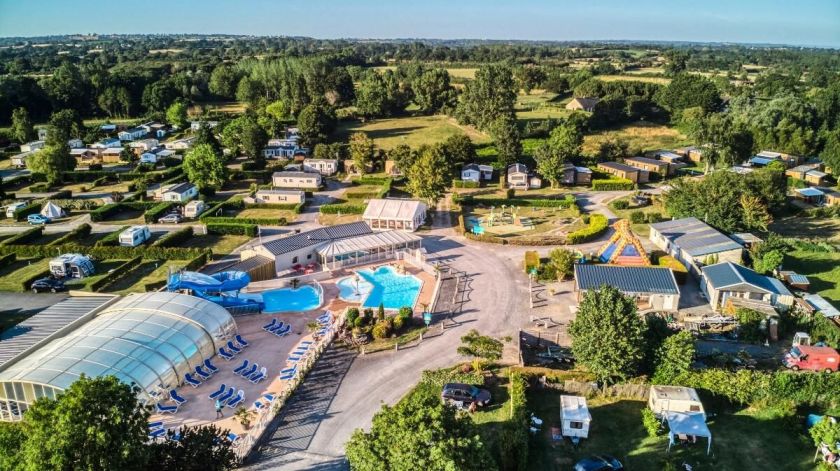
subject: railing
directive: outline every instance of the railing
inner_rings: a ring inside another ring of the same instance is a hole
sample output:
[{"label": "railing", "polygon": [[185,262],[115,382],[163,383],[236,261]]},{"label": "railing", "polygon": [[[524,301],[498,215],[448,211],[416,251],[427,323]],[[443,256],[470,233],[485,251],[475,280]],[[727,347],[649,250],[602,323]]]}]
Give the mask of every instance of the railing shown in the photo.
[{"label": "railing", "polygon": [[255,424],[236,440],[232,448],[239,462],[242,462],[259,442],[271,422],[275,419],[297,387],[304,381],[307,374],[312,368],[317,360],[334,339],[338,332],[344,325],[346,312],[342,312],[330,325],[327,334],[318,340],[304,358],[297,363],[298,369],[294,377],[290,380],[282,384],[281,389],[268,404],[267,406],[257,411],[258,416]]}]

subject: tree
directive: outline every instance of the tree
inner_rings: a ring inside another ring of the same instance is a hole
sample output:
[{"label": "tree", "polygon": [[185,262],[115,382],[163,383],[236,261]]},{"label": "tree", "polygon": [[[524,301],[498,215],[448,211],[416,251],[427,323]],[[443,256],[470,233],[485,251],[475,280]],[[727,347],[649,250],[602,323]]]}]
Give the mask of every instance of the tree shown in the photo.
[{"label": "tree", "polygon": [[20,450],[26,439],[22,424],[17,422],[0,422],[0,469],[9,470],[14,470],[23,469],[23,464]]},{"label": "tree", "polygon": [[459,169],[464,164],[474,161],[477,157],[474,145],[471,140],[466,134],[458,133],[446,139],[442,144],[444,153],[452,168]]},{"label": "tree", "polygon": [[681,374],[689,371],[695,352],[695,345],[693,336],[690,332],[683,330],[666,338],[658,350],[655,373],[653,377],[653,382],[657,384],[668,384],[673,381]]},{"label": "tree", "polygon": [[122,162],[132,162],[138,159],[136,155],[128,144],[125,144],[120,152],[119,157]]},{"label": "tree", "polygon": [[766,327],[762,327],[766,320],[766,316],[762,312],[747,308],[737,308],[735,312],[735,317],[738,321],[738,335],[741,340],[746,341],[760,341],[766,339]]},{"label": "tree", "polygon": [[689,54],[686,50],[671,49],[664,52],[664,55],[666,59],[665,70],[665,74],[672,77],[687,71],[687,62],[689,58]]},{"label": "tree", "polygon": [[195,139],[193,145],[207,144],[211,146],[217,155],[222,155],[223,152],[222,147],[211,127],[206,122],[202,122],[199,127],[195,135]]},{"label": "tree", "polygon": [[35,131],[28,112],[26,108],[21,107],[13,110],[12,115],[12,128],[11,130],[13,138],[20,143],[25,143],[34,139],[35,135]]},{"label": "tree", "polygon": [[222,98],[229,99],[233,99],[235,96],[239,78],[239,75],[231,65],[221,64],[214,68],[211,74],[209,84],[209,91],[214,94]]},{"label": "tree", "polygon": [[75,110],[65,109],[52,114],[48,123],[48,129],[46,143],[48,145],[57,145],[66,144],[69,139],[81,137],[84,127],[81,118]]},{"label": "tree", "polygon": [[86,92],[90,89],[88,83],[78,67],[70,62],[64,61],[61,65],[54,69],[50,75],[40,81],[40,85],[52,104],[53,109],[85,109],[87,104],[88,97]]},{"label": "tree", "polygon": [[414,394],[392,406],[386,405],[374,416],[370,430],[366,433],[360,429],[355,430],[346,446],[346,454],[352,471],[412,471],[420,467],[427,469],[477,471],[494,468],[494,463],[470,419],[459,415],[454,408],[443,404],[437,394]]},{"label": "tree", "polygon": [[574,265],[577,258],[574,252],[566,249],[558,248],[549,252],[549,256],[550,262],[553,266],[559,282],[563,280],[567,277],[571,277],[574,273]]},{"label": "tree", "polygon": [[421,149],[413,164],[404,172],[407,178],[407,190],[416,197],[424,199],[432,206],[436,205],[451,183],[451,175],[444,155],[439,145]]},{"label": "tree", "polygon": [[789,243],[776,233],[770,232],[762,242],[755,244],[750,248],[749,257],[752,261],[752,266],[755,271],[762,274],[769,274],[775,269],[782,265],[785,255],[791,248]]},{"label": "tree", "polygon": [[55,399],[42,398],[31,405],[24,416],[22,424],[27,438],[20,449],[26,469],[51,470],[83,469],[90,470],[143,470],[147,459],[148,421],[149,413],[138,403],[135,390],[113,376],[90,378],[83,375]]},{"label": "tree", "polygon": [[434,113],[442,111],[452,106],[456,99],[456,93],[453,87],[451,86],[449,73],[445,69],[439,68],[424,71],[412,84],[412,88],[414,93],[414,100],[422,112],[427,113]]},{"label": "tree", "polygon": [[366,78],[360,83],[358,90],[356,90],[356,106],[358,111],[361,116],[370,117],[376,117],[387,116],[390,110],[388,100],[388,93],[385,82],[382,76],[374,70],[367,74]]},{"label": "tree", "polygon": [[831,451],[835,453],[840,453],[840,447],[836,444],[840,442],[840,422],[827,415],[825,415],[808,431],[816,447],[820,447],[824,444],[828,446]]},{"label": "tree", "polygon": [[624,379],[636,373],[644,356],[645,323],[637,313],[635,301],[611,286],[604,286],[596,290],[590,290],[585,293],[579,306],[576,318],[571,323],[569,330],[572,340],[572,349],[578,362],[594,374],[598,380],[606,384],[617,379]]},{"label": "tree", "polygon": [[516,98],[515,87],[511,71],[507,66],[496,64],[481,66],[476,73],[474,79],[466,84],[456,113],[459,120],[467,124],[472,124],[482,130],[489,130],[497,121],[500,116],[511,116],[514,111],[514,106]]},{"label": "tree", "polygon": [[358,132],[350,136],[349,150],[350,156],[353,162],[355,170],[361,174],[365,174],[372,163],[375,156],[375,145],[373,140],[367,137],[366,133]]},{"label": "tree", "polygon": [[520,158],[522,151],[522,146],[517,122],[514,115],[512,113],[499,116],[494,123],[491,130],[498,153],[497,160],[502,168],[506,168],[509,165],[516,162]]},{"label": "tree", "polygon": [[825,144],[821,153],[820,152],[820,157],[827,167],[834,169],[840,169],[840,128],[831,132],[827,133]]},{"label": "tree", "polygon": [[392,160],[396,168],[399,172],[404,173],[411,167],[415,160],[416,154],[407,144],[400,144],[387,151],[387,159]]},{"label": "tree", "polygon": [[76,160],[70,153],[69,145],[65,144],[54,144],[46,146],[32,155],[27,160],[27,166],[33,173],[44,175],[50,185],[60,184],[62,172],[71,171],[76,167]]},{"label": "tree", "polygon": [[564,163],[579,155],[583,141],[583,136],[576,127],[564,124],[554,128],[551,132],[548,140],[546,144],[538,148],[534,155],[537,166],[537,171],[551,183],[552,188],[558,186],[562,179],[564,171]]},{"label": "tree", "polygon": [[503,346],[502,342],[492,337],[481,335],[476,329],[471,329],[467,334],[461,337],[462,344],[458,347],[457,352],[462,355],[474,357],[489,360],[497,360],[501,359],[503,351]]},{"label": "tree", "polygon": [[264,166],[265,162],[265,158],[263,154],[263,150],[269,142],[269,136],[265,130],[252,116],[246,115],[244,125],[241,129],[240,142],[242,149],[246,155],[252,158],[256,164],[260,167]]},{"label": "tree", "polygon": [[210,144],[201,144],[193,147],[185,156],[183,160],[183,168],[188,180],[196,186],[198,190],[204,193],[212,192],[222,187],[225,181],[226,170],[222,157],[215,152]]},{"label": "tree", "polygon": [[516,69],[514,74],[518,87],[522,89],[526,94],[530,94],[531,90],[538,87],[546,78],[546,75],[542,68],[537,66],[526,65]]},{"label": "tree", "polygon": [[129,90],[125,87],[117,87],[113,86],[107,88],[101,93],[97,99],[97,103],[102,110],[106,112],[110,116],[114,116],[121,115],[126,116],[130,115],[132,100]]},{"label": "tree", "polygon": [[148,469],[192,471],[224,471],[236,468],[236,456],[232,449],[231,443],[227,438],[227,431],[211,425],[196,427],[183,427],[178,431],[179,439],[174,441],[174,432],[170,430],[168,440],[150,443],[149,448],[149,458]]},{"label": "tree", "polygon": [[598,159],[601,161],[616,161],[617,159],[632,155],[630,152],[629,145],[626,140],[616,137],[609,137],[599,144],[598,155]]},{"label": "tree", "polygon": [[700,107],[707,112],[714,111],[720,106],[721,100],[719,92],[713,82],[703,76],[685,73],[680,73],[666,86],[661,89],[656,95],[656,101],[670,112],[678,115],[683,109],[694,107]]},{"label": "tree", "polygon": [[187,105],[184,101],[178,100],[171,104],[166,112],[166,118],[169,123],[176,126],[180,129],[184,129],[188,125]]},{"label": "tree", "polygon": [[746,194],[741,194],[739,199],[744,220],[744,225],[747,227],[756,228],[762,231],[767,231],[768,225],[772,222],[772,218],[769,213],[766,205],[759,196]]},{"label": "tree", "polygon": [[164,112],[173,101],[181,95],[173,80],[168,79],[164,79],[149,84],[144,88],[141,103],[148,111]]},{"label": "tree", "polygon": [[324,141],[332,130],[335,124],[335,114],[331,109],[322,104],[310,104],[303,108],[298,116],[297,122],[301,145],[312,147],[316,144]]}]

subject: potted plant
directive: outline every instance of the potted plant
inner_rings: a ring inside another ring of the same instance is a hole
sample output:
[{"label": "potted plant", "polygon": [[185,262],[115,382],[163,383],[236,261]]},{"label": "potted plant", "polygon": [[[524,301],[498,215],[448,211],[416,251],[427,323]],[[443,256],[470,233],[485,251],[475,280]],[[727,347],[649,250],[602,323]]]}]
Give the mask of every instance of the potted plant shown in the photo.
[{"label": "potted plant", "polygon": [[245,407],[241,406],[236,410],[234,416],[236,419],[243,427],[246,431],[250,428],[251,420],[250,413]]}]

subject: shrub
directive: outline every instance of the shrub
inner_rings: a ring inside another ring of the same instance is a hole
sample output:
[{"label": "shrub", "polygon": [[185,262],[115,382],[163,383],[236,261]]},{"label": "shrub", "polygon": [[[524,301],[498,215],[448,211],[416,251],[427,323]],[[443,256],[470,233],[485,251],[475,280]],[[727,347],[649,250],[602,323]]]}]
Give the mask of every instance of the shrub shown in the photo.
[{"label": "shrub", "polygon": [[37,280],[43,278],[47,277],[51,275],[50,269],[46,269],[40,272],[35,273],[24,279],[20,281],[20,287],[22,291],[26,291],[30,289],[32,283]]},{"label": "shrub", "polygon": [[90,284],[91,291],[100,292],[118,280],[123,278],[125,274],[131,270],[138,268],[141,265],[142,257],[138,256],[120,265],[112,270],[107,274]]},{"label": "shrub", "polygon": [[47,245],[51,246],[67,244],[89,236],[91,232],[91,227],[88,223],[83,223],[72,230],[63,236],[51,242]]},{"label": "shrub", "polygon": [[412,308],[408,306],[404,306],[399,309],[397,316],[400,317],[407,318],[407,319],[412,317],[413,316],[413,312]]},{"label": "shrub", "polygon": [[515,196],[515,189],[513,188],[508,188],[506,191],[506,198],[509,199],[513,199]]},{"label": "shrub", "polygon": [[346,316],[347,324],[353,326],[351,325],[355,325],[355,321],[359,318],[360,313],[358,308],[352,307],[347,310]]},{"label": "shrub", "polygon": [[152,246],[167,247],[176,247],[180,245],[193,237],[194,232],[192,226],[188,226],[168,233],[153,243]]},{"label": "shrub", "polygon": [[14,211],[14,219],[17,221],[24,221],[29,215],[37,213],[41,210],[42,202],[38,201],[39,202],[32,202]]},{"label": "shrub", "polygon": [[189,271],[193,271],[197,270],[202,267],[206,264],[210,256],[210,251],[201,254],[191,260],[184,266],[184,270]]},{"label": "shrub", "polygon": [[661,214],[657,212],[651,212],[653,213],[648,213],[646,217],[646,222],[650,224],[653,224],[662,221],[663,219]]},{"label": "shrub", "polygon": [[453,188],[469,188],[467,189],[479,188],[480,184],[479,182],[472,181],[468,181],[457,179],[453,179],[452,184]]},{"label": "shrub", "polygon": [[519,372],[511,372],[509,379],[509,388],[511,416],[509,420],[503,424],[499,441],[501,469],[515,469],[522,470],[527,469],[529,445],[529,436],[528,432],[530,419],[527,406],[526,391],[527,382]]},{"label": "shrub", "polygon": [[664,429],[659,419],[657,419],[653,411],[650,408],[646,407],[641,410],[642,420],[643,425],[646,430],[649,437],[653,438],[664,434]]},{"label": "shrub", "polygon": [[283,226],[287,224],[287,220],[284,218],[251,218],[229,217],[207,217],[202,219],[202,222],[209,224],[246,224],[272,226]]},{"label": "shrub", "polygon": [[75,244],[67,244],[58,246],[30,245],[0,245],[0,255],[14,253],[21,257],[53,257],[58,253],[85,253],[98,259],[129,259],[139,256],[146,259],[167,260],[190,260],[208,251],[206,249],[192,248],[143,246],[136,247],[114,246],[100,246],[88,247]]},{"label": "shrub", "polygon": [[761,312],[746,308],[737,308],[735,314],[739,324],[738,331],[740,339],[748,341],[760,341],[765,339],[766,334],[762,326],[765,322],[765,315]]},{"label": "shrub", "polygon": [[618,178],[611,178],[609,179],[594,179],[591,181],[593,190],[598,191],[608,191],[631,190],[635,189],[635,185],[631,180]]},{"label": "shrub", "polygon": [[396,316],[392,318],[391,317],[393,327],[395,331],[399,332],[400,331],[405,327],[406,321],[404,317]]},{"label": "shrub", "polygon": [[48,192],[50,188],[50,185],[46,183],[38,183],[30,186],[30,191],[34,193],[37,193]]},{"label": "shrub", "polygon": [[371,333],[375,339],[383,339],[389,337],[391,333],[393,327],[392,323],[390,319],[385,319],[377,322],[373,327]]},{"label": "shrub", "polygon": [[563,198],[513,198],[513,202],[508,199],[490,198],[482,198],[464,197],[459,199],[463,205],[472,206],[479,204],[486,206],[497,206],[514,204],[518,206],[527,207],[569,208],[575,205],[576,200],[573,195],[567,195]]},{"label": "shrub", "polygon": [[646,216],[644,212],[639,210],[630,213],[630,219],[631,223],[636,224],[641,224],[646,222]]},{"label": "shrub", "polygon": [[144,219],[146,223],[155,223],[161,217],[165,214],[170,212],[176,204],[175,202],[162,202],[153,206],[147,210],[144,214]]},{"label": "shrub", "polygon": [[1,256],[0,257],[0,268],[5,267],[10,265],[16,261],[16,254],[12,253],[11,253]]},{"label": "shrub", "polygon": [[320,206],[319,211],[322,214],[363,214],[367,206],[363,204],[343,203],[341,204],[328,204]]},{"label": "shrub", "polygon": [[567,235],[567,243],[571,245],[578,244],[589,241],[599,236],[607,230],[608,226],[608,221],[605,215],[599,214],[591,214],[590,216],[589,223],[587,227],[573,232]]},{"label": "shrub", "polygon": [[540,260],[539,253],[535,251],[526,251],[524,255],[524,269],[526,273],[530,273],[533,270],[539,270],[540,266]]},{"label": "shrub", "polygon": [[676,280],[678,284],[685,284],[687,280],[687,276],[688,272],[686,267],[680,262],[672,256],[660,256],[657,262],[658,267],[670,268],[673,272]]},{"label": "shrub", "polygon": [[44,226],[37,226],[32,228],[31,228],[12,236],[0,242],[0,246],[9,246],[19,244],[23,244],[39,238],[43,234]]},{"label": "shrub", "polygon": [[257,236],[258,228],[257,230],[258,225],[248,224],[238,224],[216,223],[206,224],[206,229],[208,233],[219,234],[244,235],[252,237]]},{"label": "shrub", "polygon": [[613,202],[613,206],[615,209],[622,210],[627,209],[629,206],[629,202],[626,200],[617,200]]},{"label": "shrub", "polygon": [[110,233],[106,236],[95,243],[94,247],[115,246],[119,244],[119,235],[131,226],[122,226],[122,227],[113,232]]}]

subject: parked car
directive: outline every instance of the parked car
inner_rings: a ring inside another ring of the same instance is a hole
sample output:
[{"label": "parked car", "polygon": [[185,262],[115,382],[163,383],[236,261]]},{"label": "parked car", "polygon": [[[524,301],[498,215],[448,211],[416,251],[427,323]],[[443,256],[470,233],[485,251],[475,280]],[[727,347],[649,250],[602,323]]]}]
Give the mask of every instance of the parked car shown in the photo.
[{"label": "parked car", "polygon": [[28,223],[32,225],[39,225],[46,224],[50,222],[50,218],[44,216],[40,214],[32,214],[27,217]]},{"label": "parked car", "polygon": [[600,455],[596,456],[588,457],[579,461],[575,464],[574,471],[619,471],[624,470],[624,468],[620,461],[609,455]]},{"label": "parked car", "polygon": [[50,277],[47,277],[36,280],[31,284],[30,288],[33,293],[47,292],[48,291],[53,293],[67,289],[62,280]]},{"label": "parked car", "polygon": [[441,397],[444,403],[463,407],[468,406],[474,403],[478,406],[485,406],[489,404],[491,400],[491,393],[484,389],[479,388],[476,386],[459,383],[446,383],[442,390]]},{"label": "parked car", "polygon": [[172,213],[158,219],[158,223],[169,224],[178,224],[183,220],[183,216],[178,213]]},{"label": "parked car", "polygon": [[840,354],[835,350],[829,347],[824,347],[800,345],[792,348],[785,356],[783,362],[785,366],[795,371],[802,369],[804,370],[823,371],[827,373],[837,372],[840,365]]}]

